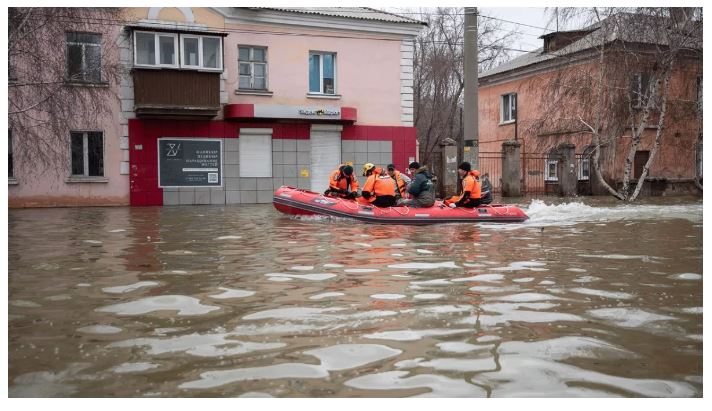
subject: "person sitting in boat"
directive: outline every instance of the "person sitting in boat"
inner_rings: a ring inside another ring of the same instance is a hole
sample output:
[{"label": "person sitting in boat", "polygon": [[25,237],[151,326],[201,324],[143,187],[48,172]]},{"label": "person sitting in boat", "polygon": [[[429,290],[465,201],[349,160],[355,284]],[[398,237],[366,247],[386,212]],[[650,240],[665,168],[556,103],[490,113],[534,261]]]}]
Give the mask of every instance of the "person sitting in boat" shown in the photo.
[{"label": "person sitting in boat", "polygon": [[[489,204],[493,201],[492,193],[492,189],[488,173],[484,173],[482,177],[481,186],[481,197],[480,195],[481,204]],[[478,180],[479,182],[479,177]]]},{"label": "person sitting in boat", "polygon": [[435,202],[435,187],[433,181],[432,182],[433,177],[426,166],[422,166],[417,162],[414,161],[409,164],[409,172],[414,176],[412,181],[406,190],[411,197],[410,199],[401,199],[398,203],[399,206],[407,206],[417,208],[425,208],[432,207]]},{"label": "person sitting in boat", "polygon": [[359,185],[358,181],[353,174],[353,167],[348,164],[341,164],[337,169],[331,172],[329,179],[329,188],[324,193],[324,195],[344,198],[355,199],[358,195],[358,191]]},{"label": "person sitting in boat", "polygon": [[380,168],[371,163],[366,163],[363,167],[363,175],[368,177],[362,189],[362,196],[357,200],[363,204],[368,204],[380,207],[388,207],[396,205],[395,191],[395,187],[390,176]]},{"label": "person sitting in boat", "polygon": [[392,163],[387,166],[387,172],[390,177],[394,180],[396,201],[406,198],[407,186],[411,183],[411,179],[406,175],[395,169],[395,167]]},{"label": "person sitting in boat", "polygon": [[462,179],[462,193],[458,196],[453,196],[445,200],[444,204],[452,208],[458,207],[473,208],[479,206],[481,203],[481,184],[477,179],[479,176],[479,171],[475,170],[471,170],[471,166],[469,162],[463,162],[458,167],[458,173]]}]

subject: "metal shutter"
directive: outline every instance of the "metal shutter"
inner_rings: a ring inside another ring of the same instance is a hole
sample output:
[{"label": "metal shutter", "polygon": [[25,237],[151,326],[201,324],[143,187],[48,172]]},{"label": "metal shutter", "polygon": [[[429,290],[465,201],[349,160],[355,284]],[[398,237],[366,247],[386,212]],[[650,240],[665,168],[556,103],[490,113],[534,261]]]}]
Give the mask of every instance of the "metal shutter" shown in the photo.
[{"label": "metal shutter", "polygon": [[311,134],[311,190],[317,192],[322,192],[328,188],[329,182],[329,175],[341,162],[341,131],[329,131],[312,129]]},{"label": "metal shutter", "polygon": [[240,177],[272,177],[272,129],[241,129],[239,140],[239,171]]}]

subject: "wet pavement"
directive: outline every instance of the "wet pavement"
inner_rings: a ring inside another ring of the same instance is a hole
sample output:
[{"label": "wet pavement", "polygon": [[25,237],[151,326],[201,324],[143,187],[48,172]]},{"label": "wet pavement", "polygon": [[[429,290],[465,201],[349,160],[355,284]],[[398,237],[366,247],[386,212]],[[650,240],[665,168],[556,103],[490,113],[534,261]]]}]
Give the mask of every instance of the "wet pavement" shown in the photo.
[{"label": "wet pavement", "polygon": [[525,202],[531,220],[523,224],[499,225],[382,226],[342,220],[285,217],[268,205],[123,208],[78,208],[9,210],[9,397],[200,397],[231,396],[316,397],[620,397],[701,397],[702,389],[702,201],[697,199],[658,199],[646,204],[623,205],[604,199],[591,199],[554,205],[550,199]]}]

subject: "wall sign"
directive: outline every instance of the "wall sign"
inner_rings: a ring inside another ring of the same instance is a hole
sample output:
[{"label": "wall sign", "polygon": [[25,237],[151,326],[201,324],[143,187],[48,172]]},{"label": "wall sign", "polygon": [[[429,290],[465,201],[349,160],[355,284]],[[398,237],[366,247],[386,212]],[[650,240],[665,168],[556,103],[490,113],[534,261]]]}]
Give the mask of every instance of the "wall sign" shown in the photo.
[{"label": "wall sign", "polygon": [[158,138],[158,169],[159,187],[222,187],[222,139],[192,138]]}]

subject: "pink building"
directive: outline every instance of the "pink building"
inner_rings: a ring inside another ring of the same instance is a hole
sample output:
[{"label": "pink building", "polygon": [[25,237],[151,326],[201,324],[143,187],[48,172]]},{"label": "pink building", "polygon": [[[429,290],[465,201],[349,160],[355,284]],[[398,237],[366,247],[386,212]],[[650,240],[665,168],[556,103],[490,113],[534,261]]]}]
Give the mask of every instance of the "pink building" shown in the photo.
[{"label": "pink building", "polygon": [[[9,193],[11,206],[94,205],[152,205],[270,203],[274,189],[284,184],[322,192],[328,185],[328,174],[341,162],[353,162],[357,171],[365,161],[404,169],[416,154],[416,136],[413,124],[412,72],[413,40],[424,24],[414,20],[366,8],[281,9],[277,8],[134,8],[125,10],[128,23],[115,37],[101,40],[118,42],[120,63],[131,72],[110,86],[117,90],[116,115],[94,124],[79,124],[66,138],[78,146],[68,162],[85,162],[85,167],[72,166],[56,179],[37,184],[39,173],[23,175],[20,156],[13,161],[17,167]],[[101,171],[93,163],[102,162]]]}]

